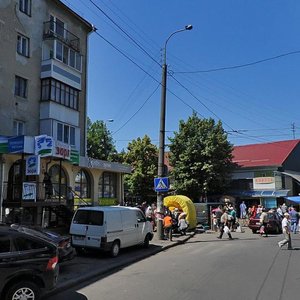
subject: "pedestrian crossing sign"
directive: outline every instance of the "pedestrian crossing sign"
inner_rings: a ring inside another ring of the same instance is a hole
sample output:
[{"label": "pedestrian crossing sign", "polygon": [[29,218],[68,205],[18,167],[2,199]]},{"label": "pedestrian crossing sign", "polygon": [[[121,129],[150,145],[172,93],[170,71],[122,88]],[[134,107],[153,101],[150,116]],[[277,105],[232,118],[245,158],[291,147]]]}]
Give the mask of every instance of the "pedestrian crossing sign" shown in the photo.
[{"label": "pedestrian crossing sign", "polygon": [[161,178],[155,178],[154,181],[154,187],[156,192],[167,192],[169,189],[169,178],[167,177],[163,177]]}]

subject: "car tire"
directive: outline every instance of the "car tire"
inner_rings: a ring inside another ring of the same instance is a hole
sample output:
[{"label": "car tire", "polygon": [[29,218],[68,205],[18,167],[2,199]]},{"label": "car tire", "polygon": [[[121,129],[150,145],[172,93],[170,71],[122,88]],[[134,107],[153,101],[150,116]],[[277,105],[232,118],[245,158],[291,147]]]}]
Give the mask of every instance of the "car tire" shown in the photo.
[{"label": "car tire", "polygon": [[22,281],[12,285],[9,287],[5,296],[5,300],[13,300],[20,299],[20,297],[20,296],[24,296],[21,299],[33,299],[37,300],[40,299],[40,290],[38,286],[34,283],[29,281]]},{"label": "car tire", "polygon": [[83,255],[86,253],[85,249],[83,248],[75,248],[76,252],[76,253],[78,256]]},{"label": "car tire", "polygon": [[257,231],[254,229],[252,229],[252,233],[255,234]]},{"label": "car tire", "polygon": [[149,248],[150,240],[149,234],[147,234],[145,238],[143,243],[143,247],[146,249]]},{"label": "car tire", "polygon": [[115,241],[112,245],[110,249],[110,256],[113,257],[117,257],[120,251],[120,243],[117,241]]}]

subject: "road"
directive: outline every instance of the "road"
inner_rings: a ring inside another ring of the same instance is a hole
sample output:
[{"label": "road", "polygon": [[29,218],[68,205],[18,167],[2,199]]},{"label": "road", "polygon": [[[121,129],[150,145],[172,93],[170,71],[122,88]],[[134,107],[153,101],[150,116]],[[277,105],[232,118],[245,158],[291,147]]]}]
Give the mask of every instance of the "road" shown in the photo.
[{"label": "road", "polygon": [[300,278],[299,271],[300,263],[299,254],[300,238],[299,234],[293,236],[293,250],[278,249],[277,243],[283,236],[271,235],[267,238],[263,238],[248,231],[245,233],[233,233],[234,240],[230,241],[226,237],[221,240],[216,239],[217,235],[213,233],[207,234],[198,234],[186,243],[172,248],[109,274],[92,280],[74,288],[51,296],[46,300],[63,300],[67,299],[78,300],[90,300],[141,299],[145,300],[176,299],[209,299],[213,300],[220,299],[224,300],[228,299],[259,300],[296,299]]}]

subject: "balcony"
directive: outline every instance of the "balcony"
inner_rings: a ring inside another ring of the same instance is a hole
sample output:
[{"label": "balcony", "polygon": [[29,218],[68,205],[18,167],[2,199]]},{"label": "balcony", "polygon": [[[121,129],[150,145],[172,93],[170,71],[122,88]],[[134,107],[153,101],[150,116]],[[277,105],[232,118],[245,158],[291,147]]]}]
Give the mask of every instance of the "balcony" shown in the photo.
[{"label": "balcony", "polygon": [[49,22],[44,22],[44,26],[43,39],[57,39],[61,41],[73,49],[78,52],[80,52],[80,39],[75,35],[58,24],[57,22],[53,21],[47,21]]}]

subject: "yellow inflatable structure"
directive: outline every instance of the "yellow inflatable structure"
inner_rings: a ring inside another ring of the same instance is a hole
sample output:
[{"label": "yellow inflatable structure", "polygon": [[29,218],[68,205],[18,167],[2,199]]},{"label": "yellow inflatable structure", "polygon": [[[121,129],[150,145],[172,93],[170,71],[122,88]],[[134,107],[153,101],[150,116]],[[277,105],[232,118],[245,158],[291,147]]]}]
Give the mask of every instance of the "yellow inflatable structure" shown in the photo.
[{"label": "yellow inflatable structure", "polygon": [[181,195],[178,195],[174,196],[169,196],[165,197],[163,202],[164,206],[168,207],[171,211],[177,208],[181,210],[187,214],[186,218],[189,224],[189,228],[191,229],[195,228],[197,224],[196,211],[195,207],[192,201],[192,200],[185,196]]}]

